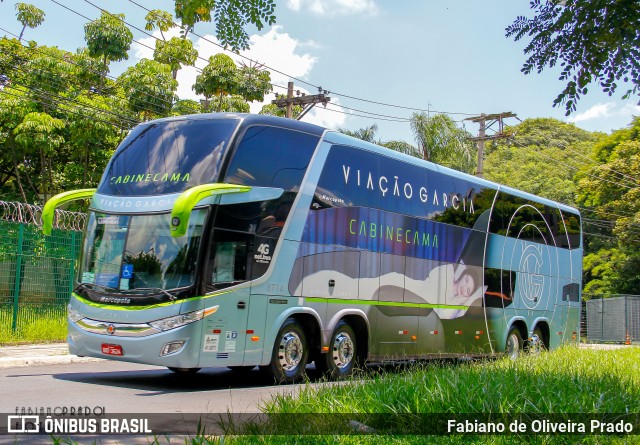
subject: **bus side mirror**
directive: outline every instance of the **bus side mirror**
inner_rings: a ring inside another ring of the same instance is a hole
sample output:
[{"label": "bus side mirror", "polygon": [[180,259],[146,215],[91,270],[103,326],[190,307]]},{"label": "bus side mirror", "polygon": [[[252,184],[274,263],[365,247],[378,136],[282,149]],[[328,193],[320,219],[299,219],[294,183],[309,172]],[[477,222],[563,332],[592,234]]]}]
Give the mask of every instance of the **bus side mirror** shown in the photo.
[{"label": "bus side mirror", "polygon": [[94,189],[81,189],[62,193],[54,196],[47,201],[44,206],[42,212],[42,230],[45,235],[50,235],[52,230],[53,222],[55,214],[55,209],[65,203],[70,201],[88,198],[92,197],[96,191],[95,187]]},{"label": "bus side mirror", "polygon": [[247,186],[221,183],[215,183],[211,184],[204,184],[192,187],[180,194],[174,203],[171,215],[171,225],[170,229],[172,237],[179,237],[184,235],[188,227],[189,219],[191,212],[197,203],[208,197],[233,193],[241,193],[251,191],[251,187]]}]

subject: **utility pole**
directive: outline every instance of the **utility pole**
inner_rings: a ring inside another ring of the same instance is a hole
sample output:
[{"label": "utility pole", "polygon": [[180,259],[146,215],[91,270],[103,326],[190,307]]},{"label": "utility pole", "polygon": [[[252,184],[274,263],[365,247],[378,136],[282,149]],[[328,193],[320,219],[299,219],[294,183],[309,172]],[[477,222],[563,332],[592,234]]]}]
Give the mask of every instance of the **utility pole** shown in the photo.
[{"label": "utility pole", "polygon": [[307,95],[298,93],[298,96],[294,97],[294,86],[293,82],[288,82],[287,93],[287,98],[272,100],[272,104],[286,108],[286,118],[293,118],[293,106],[298,105],[303,106],[303,110],[295,119],[300,120],[306,113],[312,109],[314,105],[321,103],[324,107],[330,101],[330,97],[326,96],[328,92],[319,87],[319,94],[315,95]]},{"label": "utility pole", "polygon": [[[508,137],[508,135],[504,133],[504,123],[503,121],[505,118],[516,117],[516,114],[509,112],[502,112],[504,113],[492,114],[482,114],[478,116],[465,119],[479,124],[479,132],[477,137],[471,138],[472,140],[477,142],[478,153],[477,164],[477,169],[476,176],[483,178],[484,143],[486,140],[494,140]],[[498,129],[496,133],[491,135],[486,135],[486,130],[490,129],[496,122],[498,125]]]}]

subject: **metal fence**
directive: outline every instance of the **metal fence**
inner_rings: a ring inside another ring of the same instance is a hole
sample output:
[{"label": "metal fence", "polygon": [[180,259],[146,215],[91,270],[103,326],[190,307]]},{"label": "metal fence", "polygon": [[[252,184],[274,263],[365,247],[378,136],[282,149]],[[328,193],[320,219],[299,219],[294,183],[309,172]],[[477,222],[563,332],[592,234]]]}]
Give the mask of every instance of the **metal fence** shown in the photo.
[{"label": "metal fence", "polygon": [[588,341],[593,342],[610,342],[631,344],[640,342],[640,296],[634,295],[620,295],[607,298],[586,300],[585,304],[586,310],[586,332]]},{"label": "metal fence", "polygon": [[54,228],[51,235],[45,236],[41,230],[41,206],[0,201],[0,326],[4,329],[19,330],[22,326],[42,318],[65,318],[66,306],[72,289],[76,263],[82,238],[81,232],[86,220],[86,214],[57,210],[54,222]]}]

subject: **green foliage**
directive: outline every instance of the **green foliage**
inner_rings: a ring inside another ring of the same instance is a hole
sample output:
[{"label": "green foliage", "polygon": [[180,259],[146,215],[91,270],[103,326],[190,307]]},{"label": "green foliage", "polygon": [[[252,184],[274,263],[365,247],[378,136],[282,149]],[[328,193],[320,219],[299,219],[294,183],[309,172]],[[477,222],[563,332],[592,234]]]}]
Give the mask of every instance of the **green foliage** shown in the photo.
[{"label": "green foliage", "polygon": [[523,66],[522,72],[529,74],[535,70],[540,73],[544,68],[559,65],[562,69],[559,80],[567,82],[566,86],[553,102],[554,106],[564,104],[567,116],[575,110],[580,97],[587,94],[589,85],[593,82],[599,83],[603,91],[611,95],[615,92],[621,79],[632,84],[622,98],[640,94],[640,61],[638,51],[640,8],[637,0],[610,1],[606,0],[576,0],[556,1],[534,0],[529,3],[534,14],[532,19],[520,15],[506,30],[506,37],[512,37],[517,41],[525,37],[532,38],[523,52],[530,55]]},{"label": "green foliage", "polygon": [[615,247],[608,249],[601,249],[596,252],[588,254],[583,259],[583,278],[586,283],[583,288],[583,292],[586,298],[593,296],[599,296],[610,293],[615,286],[615,282],[618,274],[615,268],[616,264],[623,263],[627,257]]},{"label": "green foliage", "polygon": [[23,26],[20,34],[18,40],[22,40],[24,32],[27,27],[34,28],[40,25],[44,21],[45,15],[43,11],[36,7],[30,4],[22,3],[16,3],[15,8],[17,12],[16,16],[18,20]]},{"label": "green foliage", "polygon": [[46,311],[46,308],[23,308],[19,313],[18,330],[13,332],[11,323],[12,315],[9,310],[5,308],[0,309],[0,320],[6,321],[0,324],[0,345],[15,344],[27,342],[61,342],[66,339],[68,331],[66,317],[57,310]]},{"label": "green foliage", "polygon": [[85,38],[89,52],[90,57],[102,58],[106,69],[108,62],[124,60],[128,59],[128,51],[134,36],[124,22],[125,14],[112,14],[106,11],[103,11],[100,18],[85,25]]},{"label": "green foliage", "polygon": [[231,57],[224,54],[219,53],[209,58],[209,62],[200,75],[196,76],[196,81],[193,87],[196,93],[204,95],[207,99],[206,111],[226,112],[249,112],[249,105],[246,101],[263,100],[266,93],[271,90],[270,77],[268,71],[264,70],[261,65],[242,65],[239,69]]},{"label": "green foliage", "polygon": [[274,14],[275,8],[275,0],[175,0],[175,15],[182,21],[184,37],[188,34],[198,22],[209,22],[214,21],[216,26],[216,36],[224,47],[229,47],[235,51],[249,48],[249,38],[244,27],[250,24],[261,30],[264,25],[273,25],[276,18]]},{"label": "green foliage", "polygon": [[[0,192],[5,199],[39,203],[44,196],[75,188],[95,187],[111,155],[128,130],[142,120],[171,115],[202,113],[203,107],[196,101],[175,98],[176,72],[180,67],[194,63],[197,53],[187,36],[194,24],[200,21],[215,21],[220,33],[225,26],[239,26],[234,30],[223,30],[228,44],[235,48],[246,47],[246,33],[241,28],[247,25],[273,24],[274,0],[235,1],[177,0],[178,20],[183,20],[183,39],[174,38],[166,40],[163,34],[175,25],[172,15],[168,11],[154,10],[147,14],[145,28],[150,31],[158,28],[163,36],[154,53],[155,61],[143,61],[127,70],[115,81],[107,77],[110,62],[126,60],[133,36],[124,21],[125,15],[103,11],[100,18],[84,26],[87,47],[78,49],[75,54],[54,47],[38,46],[35,41],[24,45],[17,39],[0,38],[0,72],[3,76],[0,99]],[[210,110],[249,112],[248,100],[261,100],[271,89],[269,74],[258,65],[236,67],[231,60],[230,77],[217,84],[209,79],[201,79],[218,97],[208,102]],[[44,18],[39,9],[23,3],[17,3],[18,19],[26,26],[38,26]]]},{"label": "green foliage", "polygon": [[[484,174],[487,179],[534,194],[571,205],[575,203],[576,187],[573,177],[578,167],[585,162],[590,164],[594,162],[587,157],[580,158],[581,153],[588,152],[588,147],[598,140],[598,136],[569,124],[550,118],[539,118],[537,119],[528,119],[518,125],[508,129],[512,136],[508,142],[501,142],[486,150],[484,166]],[[572,159],[580,161],[574,163]]]},{"label": "green foliage", "polygon": [[160,30],[163,40],[165,40],[164,36],[164,32],[168,31],[174,24],[172,15],[169,12],[161,10],[151,10],[145,17],[146,22],[145,26],[145,30],[152,31],[156,28]]},{"label": "green foliage", "polygon": [[350,130],[343,128],[338,128],[337,131],[352,137],[368,142],[379,144],[381,144],[381,140],[376,140],[376,133],[379,127],[374,123],[373,125],[355,130]]},{"label": "green foliage", "polygon": [[222,53],[218,53],[210,57],[207,65],[197,77],[193,89],[198,94],[202,94],[207,98],[224,95],[230,95],[236,93],[237,89],[237,68],[233,60],[228,56]]},{"label": "green foliage", "polygon": [[469,139],[470,135],[465,131],[457,127],[454,121],[446,115],[440,114],[429,116],[424,113],[414,113],[411,122],[411,126],[416,143],[416,147],[404,141],[390,141],[384,142],[375,138],[375,134],[377,130],[377,124],[354,131],[343,129],[337,129],[341,132],[360,139],[378,144],[399,152],[423,159],[465,172],[469,173],[475,169],[475,147]]},{"label": "green foliage", "polygon": [[[328,431],[353,432],[347,423],[334,423],[345,419],[340,413],[363,420],[365,425],[377,431],[376,436],[387,441],[395,439],[385,434],[393,431],[406,434],[432,428],[434,420],[443,421],[442,414],[449,413],[454,420],[461,415],[485,414],[504,415],[506,419],[512,419],[519,414],[537,416],[566,413],[602,414],[611,413],[636,413],[640,408],[640,348],[629,348],[614,350],[589,350],[565,346],[552,352],[526,355],[514,360],[504,358],[467,364],[429,364],[394,370],[387,368],[373,375],[365,375],[339,385],[308,385],[291,394],[278,394],[265,404],[263,412],[268,415],[264,421],[246,427],[255,437],[237,436],[231,443],[262,443],[258,435],[272,434],[276,431],[298,431],[309,433],[315,427],[324,434]],[[568,443],[617,443],[608,435],[579,436],[556,434],[530,436],[465,434],[433,436],[400,436],[397,443],[495,443]],[[292,436],[277,443],[334,443],[335,436]],[[348,437],[355,443],[370,443],[371,436],[356,435]]]},{"label": "green foliage", "polygon": [[269,93],[272,90],[270,74],[267,70],[265,70],[263,65],[250,63],[249,65],[242,62],[237,73],[238,80],[237,91],[238,94],[248,101],[263,101],[265,95]]},{"label": "green foliage", "polygon": [[175,79],[178,70],[184,65],[192,66],[195,62],[198,54],[194,47],[191,40],[174,37],[167,41],[161,40],[157,40],[154,52],[154,58],[157,62],[169,65],[171,68],[173,78]]},{"label": "green foliage", "polygon": [[[594,156],[599,160],[596,164],[583,168],[576,176],[579,186],[578,203],[590,209],[585,218],[585,231],[602,233],[609,238],[608,243],[604,241],[595,246],[594,251],[599,257],[587,257],[591,262],[585,264],[585,272],[590,272],[597,281],[598,289],[608,293],[619,293],[640,294],[640,278],[637,271],[640,264],[640,180],[640,118],[635,118],[629,128],[618,131],[594,146]],[[608,260],[597,261],[611,251],[607,248],[615,247],[620,253]],[[604,221],[611,222],[611,230],[602,227]]]},{"label": "green foliage", "polygon": [[203,109],[202,105],[198,102],[194,100],[186,99],[175,101],[171,111],[171,115],[174,116],[194,114],[202,113]]},{"label": "green foliage", "polygon": [[465,172],[470,173],[475,170],[475,147],[470,139],[470,135],[464,130],[459,128],[448,115],[442,114],[427,115],[426,113],[414,113],[411,122],[411,127],[419,150],[423,155],[423,159]]},{"label": "green foliage", "polygon": [[173,77],[169,66],[152,60],[143,59],[134,66],[129,68],[118,78],[117,82],[123,89],[132,110],[140,114],[144,120],[165,116],[169,115],[178,83]]},{"label": "green foliage", "polygon": [[[263,106],[259,114],[265,115],[269,115],[281,117],[286,117],[286,107],[280,107],[272,103],[270,103]],[[292,116],[297,116],[303,111],[303,107],[299,105],[294,105],[292,108]],[[280,94],[276,94],[276,99],[281,99],[286,97],[286,95]]]}]

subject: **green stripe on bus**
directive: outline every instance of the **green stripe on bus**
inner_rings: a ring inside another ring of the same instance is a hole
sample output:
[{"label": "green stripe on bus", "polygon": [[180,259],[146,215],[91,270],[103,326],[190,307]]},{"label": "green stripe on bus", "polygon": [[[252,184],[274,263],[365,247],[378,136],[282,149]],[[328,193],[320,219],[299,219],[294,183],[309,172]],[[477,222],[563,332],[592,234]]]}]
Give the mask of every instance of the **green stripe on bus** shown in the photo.
[{"label": "green stripe on bus", "polygon": [[124,306],[104,303],[100,303],[84,299],[74,292],[72,296],[81,302],[86,305],[103,309],[128,311],[143,310],[170,306],[176,304],[181,304],[187,302],[191,302],[215,297],[232,292],[233,291],[223,291],[203,296],[195,297],[183,300],[179,300],[168,302],[151,305],[137,306]]},{"label": "green stripe on bus", "polygon": [[390,306],[401,307],[443,309],[455,309],[462,310],[467,309],[471,306],[453,305],[410,303],[394,302],[385,301],[363,300],[329,298],[309,297],[305,297],[306,301],[316,303],[343,304],[365,305],[378,306]]}]

